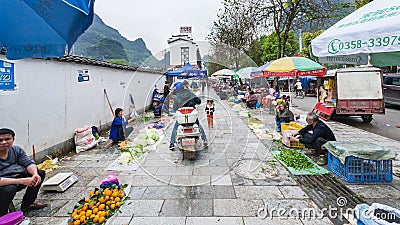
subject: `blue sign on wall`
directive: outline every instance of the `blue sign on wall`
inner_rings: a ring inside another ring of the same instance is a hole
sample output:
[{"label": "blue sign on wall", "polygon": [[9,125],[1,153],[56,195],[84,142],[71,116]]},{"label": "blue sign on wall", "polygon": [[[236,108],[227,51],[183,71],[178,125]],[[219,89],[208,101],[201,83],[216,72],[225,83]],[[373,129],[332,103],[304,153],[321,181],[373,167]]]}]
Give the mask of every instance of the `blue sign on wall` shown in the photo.
[{"label": "blue sign on wall", "polygon": [[0,90],[14,90],[15,83],[14,78],[14,63],[7,62],[0,60]]},{"label": "blue sign on wall", "polygon": [[87,69],[83,69],[85,70],[78,70],[78,82],[85,82],[89,81],[89,73]]}]

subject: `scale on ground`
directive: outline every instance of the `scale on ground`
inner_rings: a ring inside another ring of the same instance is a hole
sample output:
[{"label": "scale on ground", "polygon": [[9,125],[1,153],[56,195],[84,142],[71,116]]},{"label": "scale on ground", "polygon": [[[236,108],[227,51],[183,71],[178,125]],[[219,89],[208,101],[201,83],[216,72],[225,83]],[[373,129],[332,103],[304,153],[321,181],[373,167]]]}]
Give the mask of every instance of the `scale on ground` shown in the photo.
[{"label": "scale on ground", "polygon": [[79,179],[71,172],[67,173],[59,173],[52,177],[48,180],[45,182],[43,182],[41,189],[45,191],[52,191],[63,192],[75,183]]}]

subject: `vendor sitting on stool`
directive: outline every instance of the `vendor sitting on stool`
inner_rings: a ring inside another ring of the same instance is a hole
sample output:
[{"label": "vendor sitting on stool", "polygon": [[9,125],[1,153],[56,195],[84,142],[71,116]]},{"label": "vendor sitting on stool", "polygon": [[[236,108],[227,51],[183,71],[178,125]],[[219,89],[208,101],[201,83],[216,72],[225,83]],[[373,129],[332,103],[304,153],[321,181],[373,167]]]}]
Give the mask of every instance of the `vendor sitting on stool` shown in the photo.
[{"label": "vendor sitting on stool", "polygon": [[294,121],[294,115],[286,106],[285,102],[279,102],[276,108],[276,119],[277,131],[280,132],[281,132],[281,123],[289,123],[290,121]]},{"label": "vendor sitting on stool", "polygon": [[[307,114],[306,119],[308,125],[302,129],[294,133],[289,137],[291,141],[294,141],[302,143],[308,148],[314,149],[314,155],[319,157],[317,164],[320,165],[327,165],[327,153],[325,149],[324,152],[321,148],[322,145],[329,141],[336,141],[335,136],[332,131],[324,122],[320,121],[318,116],[315,113],[311,112]],[[302,138],[296,138],[298,134],[302,135]]]},{"label": "vendor sitting on stool", "polygon": [[250,96],[251,89],[252,88],[248,87],[245,94],[243,98],[241,99],[243,103],[246,103]]},{"label": "vendor sitting on stool", "polygon": [[250,91],[250,94],[246,102],[247,107],[250,108],[256,108],[256,105],[258,101],[258,98],[253,91]]}]

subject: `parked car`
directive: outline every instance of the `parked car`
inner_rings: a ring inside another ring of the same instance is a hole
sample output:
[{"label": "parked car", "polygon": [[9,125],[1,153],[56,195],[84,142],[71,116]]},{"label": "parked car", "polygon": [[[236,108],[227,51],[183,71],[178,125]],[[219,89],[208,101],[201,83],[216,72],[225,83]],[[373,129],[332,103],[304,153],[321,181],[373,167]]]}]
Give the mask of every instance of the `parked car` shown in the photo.
[{"label": "parked car", "polygon": [[383,85],[384,91],[385,103],[396,105],[400,105],[400,74],[385,74],[384,77]]}]

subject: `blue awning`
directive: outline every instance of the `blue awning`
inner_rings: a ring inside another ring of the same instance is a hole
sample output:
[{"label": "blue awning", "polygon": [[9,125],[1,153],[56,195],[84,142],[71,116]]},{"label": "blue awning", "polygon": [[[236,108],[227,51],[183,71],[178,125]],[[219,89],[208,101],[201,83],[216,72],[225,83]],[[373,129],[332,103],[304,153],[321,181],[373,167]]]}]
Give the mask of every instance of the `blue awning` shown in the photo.
[{"label": "blue awning", "polygon": [[196,78],[207,77],[207,71],[198,69],[190,64],[191,63],[187,63],[184,67],[171,71],[169,71],[167,72],[167,76],[176,76],[179,78],[185,78],[183,79],[190,78]]},{"label": "blue awning", "polygon": [[257,68],[253,71],[250,74],[251,77],[264,77],[263,74],[264,69],[272,63],[274,61],[269,61],[271,62],[268,62],[265,64]]}]

